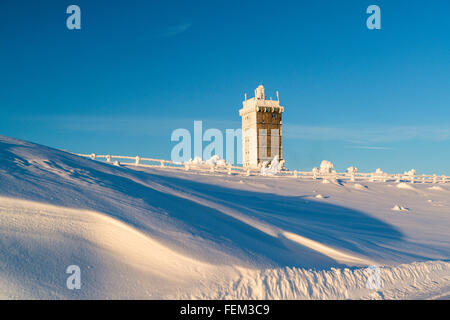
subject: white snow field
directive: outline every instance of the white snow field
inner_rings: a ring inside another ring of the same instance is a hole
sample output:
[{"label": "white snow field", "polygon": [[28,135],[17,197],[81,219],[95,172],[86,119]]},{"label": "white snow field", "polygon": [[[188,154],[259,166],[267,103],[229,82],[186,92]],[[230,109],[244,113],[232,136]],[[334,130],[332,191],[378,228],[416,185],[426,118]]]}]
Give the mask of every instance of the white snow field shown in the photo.
[{"label": "white snow field", "polygon": [[[242,176],[158,168],[120,167],[31,143],[0,136],[0,298],[5,299],[198,299],[449,299],[450,292],[450,184],[405,184],[377,182],[340,182],[303,181],[292,177]],[[66,285],[68,265],[78,265],[81,270],[81,289],[69,290]]]}]

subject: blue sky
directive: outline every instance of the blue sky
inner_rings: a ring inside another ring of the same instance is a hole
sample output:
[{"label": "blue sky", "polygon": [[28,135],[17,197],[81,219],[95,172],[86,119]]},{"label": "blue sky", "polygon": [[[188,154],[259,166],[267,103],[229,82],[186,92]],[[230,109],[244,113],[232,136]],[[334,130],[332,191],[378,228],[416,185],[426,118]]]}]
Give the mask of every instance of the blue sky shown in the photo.
[{"label": "blue sky", "polygon": [[[256,86],[263,82],[268,96],[275,97],[275,91],[279,89],[281,104],[285,106],[284,124],[284,155],[290,169],[309,170],[327,158],[340,170],[354,164],[362,171],[372,171],[379,167],[385,171],[398,172],[415,168],[421,173],[450,174],[450,2],[414,0],[364,1],[123,1],[17,1],[1,1],[0,8],[0,134],[11,136],[75,152],[150,156],[169,159],[174,142],[170,141],[171,131],[181,127],[193,130],[193,120],[204,120],[204,128],[240,128],[238,111],[246,91],[251,96]],[[382,30],[367,30],[365,9],[373,3],[381,7]],[[73,3],[81,7],[81,30],[67,30],[66,25],[66,8]]]}]

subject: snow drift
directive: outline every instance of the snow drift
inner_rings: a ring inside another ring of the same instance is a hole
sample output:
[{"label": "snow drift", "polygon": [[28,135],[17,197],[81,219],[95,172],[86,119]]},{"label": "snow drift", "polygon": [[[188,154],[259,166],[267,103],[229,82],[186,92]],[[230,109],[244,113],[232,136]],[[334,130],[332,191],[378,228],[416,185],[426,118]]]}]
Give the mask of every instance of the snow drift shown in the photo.
[{"label": "snow drift", "polygon": [[[394,188],[385,183],[369,183],[363,192],[351,184],[340,186],[315,182],[306,182],[284,177],[246,177],[215,174],[203,175],[171,169],[156,169],[113,166],[35,144],[0,136],[0,298],[241,298],[282,299],[443,297],[450,291],[450,246],[449,205],[447,192],[431,192],[426,185],[414,186],[420,193]],[[79,265],[82,271],[82,289],[67,290],[65,269],[69,265]],[[367,286],[367,266],[380,265],[381,287],[375,290]],[[394,214],[391,208],[398,203],[406,204],[412,210],[406,215]],[[321,199],[314,200],[315,194],[327,194]],[[448,191],[450,186],[443,184],[441,188]]]}]

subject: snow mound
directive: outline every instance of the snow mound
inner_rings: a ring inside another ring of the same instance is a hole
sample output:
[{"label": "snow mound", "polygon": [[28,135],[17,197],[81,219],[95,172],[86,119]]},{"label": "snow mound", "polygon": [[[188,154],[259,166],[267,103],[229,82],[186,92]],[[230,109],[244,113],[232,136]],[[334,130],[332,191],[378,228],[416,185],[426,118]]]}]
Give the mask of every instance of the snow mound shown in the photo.
[{"label": "snow mound", "polygon": [[396,205],[390,210],[397,211],[409,211],[409,209],[405,207],[397,205]]},{"label": "snow mound", "polygon": [[[109,296],[114,298],[137,297],[148,298],[172,291],[171,286],[177,286],[180,282],[201,279],[202,273],[208,273],[208,264],[193,259],[163,244],[154,237],[140,231],[120,220],[95,211],[65,208],[36,202],[0,197],[2,212],[0,220],[0,229],[4,243],[21,243],[16,249],[0,247],[0,279],[6,279],[6,285],[0,280],[0,291],[8,294],[7,298],[28,298],[43,299],[66,298],[104,298]],[[66,275],[61,271],[70,265],[78,265],[82,271],[82,290],[67,290],[64,279]],[[147,293],[145,287],[151,288],[155,283],[159,283],[158,291]],[[119,282],[110,281],[117,275]],[[15,250],[21,250],[18,256]]]},{"label": "snow mound", "polygon": [[365,186],[364,186],[358,183],[357,183],[353,185],[353,188],[359,190],[365,190],[369,187]]},{"label": "snow mound", "polygon": [[442,187],[438,186],[434,186],[427,188],[430,190],[441,191],[445,191]]},{"label": "snow mound", "polygon": [[396,185],[396,187],[400,189],[409,190],[414,190],[415,192],[416,188],[415,188],[409,184],[402,182]]}]

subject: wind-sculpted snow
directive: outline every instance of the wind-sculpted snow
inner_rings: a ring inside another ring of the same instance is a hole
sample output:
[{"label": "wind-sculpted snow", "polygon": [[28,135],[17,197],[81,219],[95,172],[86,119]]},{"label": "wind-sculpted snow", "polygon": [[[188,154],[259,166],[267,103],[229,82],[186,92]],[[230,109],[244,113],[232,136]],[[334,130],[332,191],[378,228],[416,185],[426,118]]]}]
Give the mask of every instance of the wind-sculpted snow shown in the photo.
[{"label": "wind-sculpted snow", "polygon": [[[22,141],[0,136],[0,298],[289,298],[401,298],[417,296],[444,297],[448,286],[450,247],[450,184],[416,184],[411,188],[397,188],[395,184],[376,182],[359,185],[355,183],[323,183],[276,176],[230,176],[218,173],[203,175],[171,169],[119,167],[82,158],[69,153]],[[67,265],[79,265],[82,271],[82,289],[71,291],[66,288]],[[381,289],[367,288],[367,266],[380,266]],[[408,207],[407,215],[391,210],[395,205]]]},{"label": "wind-sculpted snow", "polygon": [[317,271],[294,268],[256,270],[240,269],[240,276],[235,280],[208,291],[199,291],[193,294],[180,296],[184,298],[197,299],[403,299],[426,298],[439,298],[450,294],[450,263],[442,261],[428,261],[401,265],[394,267],[379,267],[379,287],[372,289],[368,284],[368,279],[373,276],[369,268],[345,268]]}]

